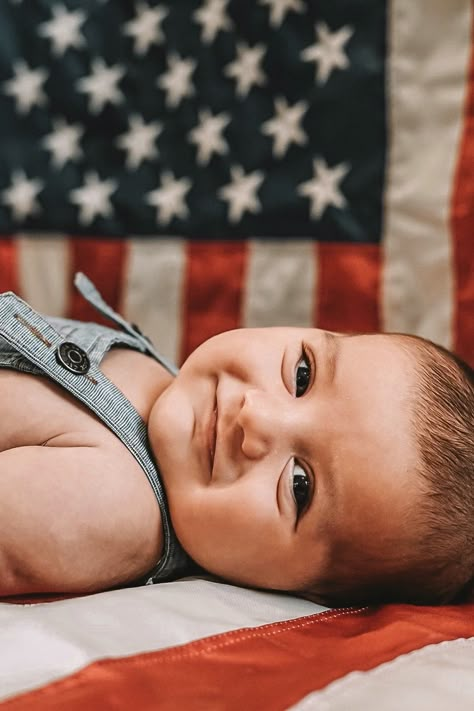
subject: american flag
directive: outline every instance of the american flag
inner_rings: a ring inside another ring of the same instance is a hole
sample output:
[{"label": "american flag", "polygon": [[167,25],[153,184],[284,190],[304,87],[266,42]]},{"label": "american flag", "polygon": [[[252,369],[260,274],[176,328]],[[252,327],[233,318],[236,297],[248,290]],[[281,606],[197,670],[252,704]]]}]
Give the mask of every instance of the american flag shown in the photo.
[{"label": "american flag", "polygon": [[[111,304],[149,335],[166,356],[179,362],[203,339],[229,327],[290,324],[356,331],[386,330],[418,333],[454,349],[474,364],[474,11],[471,0],[318,0],[135,0],[1,0],[0,11],[0,290],[15,289],[43,313],[97,319],[71,288],[73,272],[87,272]],[[450,708],[472,709],[474,649],[474,605],[438,608],[397,605],[312,613],[290,598],[199,580],[188,580],[36,605],[0,603],[0,699],[5,710],[72,709],[329,709]]]},{"label": "american flag", "polygon": [[129,0],[4,0],[0,7],[0,290],[15,289],[42,312],[86,319],[98,318],[71,288],[73,271],[87,272],[111,304],[148,334],[165,355],[179,362],[206,337],[233,327],[288,324],[354,331],[388,330],[418,333],[454,349],[474,362],[474,163],[474,98],[471,49],[472,8],[469,0],[458,0],[434,11],[429,2],[362,0],[178,0],[172,1]]}]

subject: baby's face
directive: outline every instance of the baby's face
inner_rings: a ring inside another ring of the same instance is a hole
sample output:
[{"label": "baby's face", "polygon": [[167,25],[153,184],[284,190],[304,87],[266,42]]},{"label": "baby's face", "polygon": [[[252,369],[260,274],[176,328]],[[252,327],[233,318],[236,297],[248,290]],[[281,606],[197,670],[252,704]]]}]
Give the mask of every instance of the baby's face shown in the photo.
[{"label": "baby's face", "polygon": [[150,415],[149,436],[165,484],[173,525],[183,547],[204,569],[237,583],[258,587],[299,590],[310,580],[329,577],[335,545],[356,543],[382,554],[403,536],[407,520],[419,494],[413,470],[417,453],[410,425],[410,391],[414,385],[413,365],[394,337],[382,335],[343,336],[312,328],[241,329],[219,335],[202,344],[187,360],[176,378],[157,401]]}]

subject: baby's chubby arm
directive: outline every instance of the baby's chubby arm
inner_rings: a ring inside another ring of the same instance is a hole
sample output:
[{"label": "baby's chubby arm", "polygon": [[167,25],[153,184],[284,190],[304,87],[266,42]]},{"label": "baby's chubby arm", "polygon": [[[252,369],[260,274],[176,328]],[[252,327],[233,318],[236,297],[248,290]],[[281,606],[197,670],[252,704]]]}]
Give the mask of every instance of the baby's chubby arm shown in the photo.
[{"label": "baby's chubby arm", "polygon": [[62,447],[26,446],[0,452],[0,596],[40,592],[89,592],[102,590],[130,582],[144,575],[155,565],[161,554],[162,530],[158,505],[140,477],[131,476],[127,456],[117,456],[117,450],[100,446]]}]

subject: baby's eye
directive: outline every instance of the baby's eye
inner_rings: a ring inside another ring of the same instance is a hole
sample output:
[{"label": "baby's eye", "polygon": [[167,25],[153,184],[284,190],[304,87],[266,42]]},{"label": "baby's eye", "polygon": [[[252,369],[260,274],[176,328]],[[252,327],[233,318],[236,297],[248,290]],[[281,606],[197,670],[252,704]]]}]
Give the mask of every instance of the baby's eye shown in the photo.
[{"label": "baby's eye", "polygon": [[296,397],[300,397],[305,394],[311,380],[311,363],[307,356],[306,352],[303,347],[301,357],[296,366],[295,372],[296,376]]},{"label": "baby's eye", "polygon": [[307,507],[311,491],[311,482],[309,477],[305,470],[295,461],[294,464],[292,476],[292,493],[296,504],[298,517],[299,517],[305,508]]}]

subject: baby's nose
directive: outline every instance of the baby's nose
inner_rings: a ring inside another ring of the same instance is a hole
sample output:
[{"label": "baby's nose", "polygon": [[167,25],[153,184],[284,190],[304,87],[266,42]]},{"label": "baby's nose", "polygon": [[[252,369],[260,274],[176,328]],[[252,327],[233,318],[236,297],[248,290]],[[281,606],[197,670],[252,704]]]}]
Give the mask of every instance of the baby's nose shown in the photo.
[{"label": "baby's nose", "polygon": [[245,392],[240,411],[237,417],[237,424],[241,428],[243,435],[241,448],[244,454],[251,459],[261,459],[274,447],[275,439],[279,436],[279,413],[281,405],[277,398],[273,398],[269,394],[256,389],[250,389]]}]

